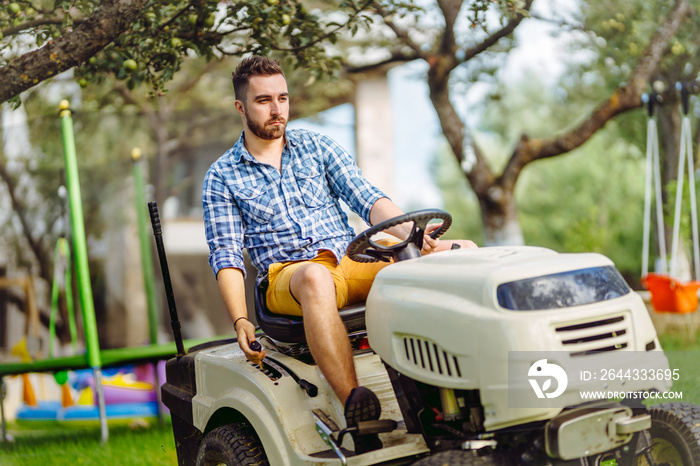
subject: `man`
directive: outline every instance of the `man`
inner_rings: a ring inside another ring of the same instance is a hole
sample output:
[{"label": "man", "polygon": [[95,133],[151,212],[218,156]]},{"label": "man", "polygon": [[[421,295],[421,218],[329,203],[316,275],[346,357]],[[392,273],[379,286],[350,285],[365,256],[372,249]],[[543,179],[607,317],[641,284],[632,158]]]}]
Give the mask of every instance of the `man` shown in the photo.
[{"label": "man", "polygon": [[[236,99],[235,106],[242,119],[244,130],[236,144],[211,166],[205,178],[202,197],[207,238],[210,249],[209,261],[217,278],[218,286],[237,333],[239,345],[249,360],[258,363],[266,353],[251,351],[250,344],[255,338],[253,324],[247,320],[242,250],[246,247],[253,264],[259,272],[257,283],[266,278],[268,282],[267,305],[273,313],[303,315],[307,342],[316,363],[333,390],[344,405],[348,426],[361,421],[379,418],[380,404],[371,390],[358,386],[350,345],[345,328],[338,314],[339,307],[365,300],[374,276],[386,263],[363,264],[351,262],[344,254],[349,241],[354,235],[339,204],[340,198],[369,224],[375,224],[402,214],[401,210],[380,191],[365,180],[349,154],[329,138],[304,130],[286,130],[289,113],[289,94],[285,77],[277,61],[265,57],[255,56],[242,61],[232,75]],[[382,447],[375,435],[355,439],[357,453]],[[452,244],[425,236],[423,253],[450,248]],[[408,236],[410,226],[400,225],[389,232],[402,240]],[[460,241],[461,247],[476,247],[471,241]]]}]

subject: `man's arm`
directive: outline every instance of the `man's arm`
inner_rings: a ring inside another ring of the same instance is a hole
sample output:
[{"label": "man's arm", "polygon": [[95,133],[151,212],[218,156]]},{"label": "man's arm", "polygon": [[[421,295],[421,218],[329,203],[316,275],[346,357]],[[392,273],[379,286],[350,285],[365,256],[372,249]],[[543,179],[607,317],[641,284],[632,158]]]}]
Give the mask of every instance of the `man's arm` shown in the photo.
[{"label": "man's arm", "polygon": [[[372,207],[370,214],[370,222],[372,226],[382,222],[404,214],[404,212],[394,203],[388,198],[384,197],[377,200]],[[408,238],[412,231],[412,223],[403,223],[386,230],[386,232],[402,240]],[[431,242],[430,243],[431,249],[437,246],[437,240],[430,238]],[[429,252],[431,251],[426,251],[424,246],[424,252]],[[425,236],[428,237],[427,233]]]},{"label": "man's arm", "polygon": [[[373,205],[370,212],[370,217],[369,217],[371,225],[375,225],[382,222],[401,215],[404,213],[401,209],[388,198],[384,197],[377,200]],[[398,227],[392,228],[389,233],[401,239],[405,239],[409,231],[408,227],[400,225]]]},{"label": "man's arm", "polygon": [[247,320],[247,311],[243,270],[244,266],[242,251],[243,243],[243,225],[240,213],[230,191],[227,187],[223,176],[212,166],[205,177],[202,193],[202,202],[204,213],[205,233],[210,251],[209,261],[216,276],[220,294],[237,333],[239,345],[248,359],[257,363],[264,357],[264,351],[259,353],[250,351],[249,343],[255,340],[255,329],[252,323]]},{"label": "man's arm", "polygon": [[[370,214],[370,223],[374,225],[398,216],[403,215],[403,211],[388,198],[384,197],[377,200],[372,207]],[[386,230],[386,232],[402,240],[404,240],[409,237],[412,231],[412,223],[403,223]],[[427,254],[434,251],[438,248],[440,243],[439,239],[434,239],[429,236],[429,233],[436,229],[440,224],[428,229],[424,237],[422,253]]]},{"label": "man's arm", "polygon": [[243,273],[240,269],[234,268],[224,268],[219,271],[217,275],[217,284],[224,303],[232,321],[235,325],[239,345],[246,355],[249,360],[255,363],[259,363],[265,357],[265,351],[258,352],[254,352],[249,348],[249,343],[255,340],[255,327],[247,318],[247,310],[245,294],[245,285]]},{"label": "man's arm", "polygon": [[[435,229],[439,228],[440,222],[429,226],[426,231],[422,251],[424,254],[452,249],[453,244],[457,244],[462,248],[476,248],[476,244],[468,240],[452,240],[440,241],[429,236]],[[402,215],[403,213],[389,198],[380,198],[374,204],[370,212],[370,221],[373,226],[383,221]],[[401,224],[386,231],[388,233],[402,240],[407,238],[411,232],[412,225],[408,224]]]}]

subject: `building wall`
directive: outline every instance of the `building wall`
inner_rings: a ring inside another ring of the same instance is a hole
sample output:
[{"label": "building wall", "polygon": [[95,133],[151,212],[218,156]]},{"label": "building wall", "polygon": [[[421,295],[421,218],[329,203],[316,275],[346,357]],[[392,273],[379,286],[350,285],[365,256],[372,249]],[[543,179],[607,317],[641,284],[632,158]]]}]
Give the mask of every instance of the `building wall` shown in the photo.
[{"label": "building wall", "polygon": [[379,72],[367,75],[356,83],[355,103],[356,113],[356,140],[357,162],[362,171],[362,175],[392,198],[394,194],[393,146],[391,101],[389,91],[389,83],[385,72]]}]

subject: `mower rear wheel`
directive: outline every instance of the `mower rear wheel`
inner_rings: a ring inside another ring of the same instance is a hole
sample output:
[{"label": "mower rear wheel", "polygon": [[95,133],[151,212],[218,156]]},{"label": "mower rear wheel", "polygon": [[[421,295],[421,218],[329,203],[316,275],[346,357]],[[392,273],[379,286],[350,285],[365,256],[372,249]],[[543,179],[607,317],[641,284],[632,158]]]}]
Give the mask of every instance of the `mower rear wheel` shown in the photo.
[{"label": "mower rear wheel", "polygon": [[254,430],[249,424],[241,422],[221,426],[211,431],[204,438],[197,453],[196,466],[217,466],[221,465],[232,466],[250,466],[257,465],[264,466],[269,464],[261,443]]},{"label": "mower rear wheel", "polygon": [[[700,465],[700,407],[692,404],[675,402],[656,405],[649,408],[649,412],[652,418],[652,426],[650,431],[652,439],[652,447],[650,452],[655,464],[673,466]],[[649,466],[648,462],[644,454],[637,459],[636,466]]]},{"label": "mower rear wheel", "polygon": [[456,450],[449,450],[434,454],[428,457],[422,459],[412,464],[412,466],[442,466],[446,465],[455,466],[507,466],[515,464],[512,460],[512,458],[501,453],[494,453],[483,456],[476,456],[474,451]]}]

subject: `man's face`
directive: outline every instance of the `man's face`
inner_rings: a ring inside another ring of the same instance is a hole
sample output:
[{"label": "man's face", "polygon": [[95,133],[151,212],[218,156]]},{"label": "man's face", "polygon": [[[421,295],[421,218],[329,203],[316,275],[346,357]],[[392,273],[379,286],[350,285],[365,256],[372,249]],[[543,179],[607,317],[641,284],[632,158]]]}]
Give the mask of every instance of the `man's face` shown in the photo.
[{"label": "man's face", "polygon": [[262,139],[269,140],[279,139],[284,136],[289,114],[289,97],[286,80],[281,74],[267,76],[254,76],[249,81],[245,102],[237,101],[237,109],[243,116],[249,130],[256,136]]}]

